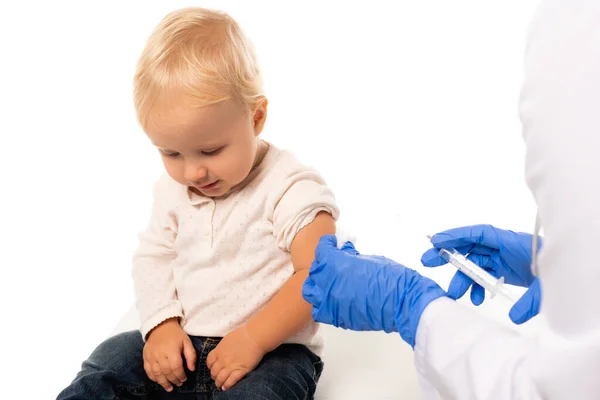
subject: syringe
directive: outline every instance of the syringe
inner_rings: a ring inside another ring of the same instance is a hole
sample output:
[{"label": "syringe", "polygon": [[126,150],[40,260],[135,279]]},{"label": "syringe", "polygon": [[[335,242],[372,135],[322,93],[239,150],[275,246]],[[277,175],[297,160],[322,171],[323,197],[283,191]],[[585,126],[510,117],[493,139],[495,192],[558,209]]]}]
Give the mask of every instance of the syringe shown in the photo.
[{"label": "syringe", "polygon": [[452,248],[450,249],[441,249],[439,254],[444,260],[453,265],[475,282],[489,291],[492,299],[498,293],[513,303],[514,303],[520,298],[507,288],[504,284],[504,277],[496,278],[492,275],[476,264],[469,260],[463,254]]}]

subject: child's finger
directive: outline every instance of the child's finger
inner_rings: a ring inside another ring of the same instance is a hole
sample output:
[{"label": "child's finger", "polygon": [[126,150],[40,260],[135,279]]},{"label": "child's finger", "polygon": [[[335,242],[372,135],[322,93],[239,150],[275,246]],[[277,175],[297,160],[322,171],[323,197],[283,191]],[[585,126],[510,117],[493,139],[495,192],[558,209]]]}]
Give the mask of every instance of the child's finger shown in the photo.
[{"label": "child's finger", "polygon": [[183,361],[180,354],[176,354],[176,355],[169,357],[170,364],[172,375],[176,377],[180,384],[178,384],[172,380],[169,376],[167,376],[170,381],[179,386],[188,379],[183,367]]},{"label": "child's finger", "polygon": [[223,368],[222,364],[218,361],[216,361],[210,369],[211,378],[215,381],[217,377]]},{"label": "child's finger", "polygon": [[169,360],[165,355],[157,360],[159,364],[161,374],[166,376],[167,375],[172,372],[171,367],[171,365]]},{"label": "child's finger", "polygon": [[156,362],[154,366],[153,365],[153,370],[156,380],[156,382],[164,388],[167,392],[171,392],[173,388],[171,384],[164,375],[160,372],[158,373],[154,372],[158,368],[159,372],[160,370],[160,366]]},{"label": "child's finger", "polygon": [[150,363],[148,361],[144,361],[144,369],[149,379],[154,382],[157,382],[154,373],[152,372],[152,368]]},{"label": "child's finger", "polygon": [[220,371],[215,379],[215,384],[217,388],[221,388],[230,376],[232,371],[228,368],[224,368]]},{"label": "child's finger", "polygon": [[208,354],[206,363],[208,368],[212,370],[212,367],[217,360],[217,353],[214,351],[217,349],[213,350]]},{"label": "child's finger", "polygon": [[172,385],[165,376],[170,372],[170,367],[168,361],[169,360],[165,357],[154,362],[154,364],[152,369],[154,374],[157,379],[157,381],[165,390],[169,392],[172,390]]},{"label": "child's finger", "polygon": [[161,385],[167,392],[171,392],[173,389],[173,388],[172,384],[168,381],[164,375],[161,375],[157,377],[157,383]]},{"label": "child's finger", "polygon": [[183,382],[172,372],[165,376],[169,382],[176,386],[181,386]]},{"label": "child's finger", "polygon": [[193,344],[188,336],[183,343],[183,352],[185,360],[186,360],[187,366],[190,371],[194,371],[196,366],[197,356],[196,350],[193,345]]},{"label": "child's finger", "polygon": [[222,387],[223,392],[224,391],[229,389],[239,382],[246,374],[244,371],[240,370],[234,370],[229,376],[225,382]]},{"label": "child's finger", "polygon": [[153,374],[157,380],[158,383],[158,378],[163,375],[161,369],[160,365],[157,361],[153,361],[151,364],[151,369]]}]

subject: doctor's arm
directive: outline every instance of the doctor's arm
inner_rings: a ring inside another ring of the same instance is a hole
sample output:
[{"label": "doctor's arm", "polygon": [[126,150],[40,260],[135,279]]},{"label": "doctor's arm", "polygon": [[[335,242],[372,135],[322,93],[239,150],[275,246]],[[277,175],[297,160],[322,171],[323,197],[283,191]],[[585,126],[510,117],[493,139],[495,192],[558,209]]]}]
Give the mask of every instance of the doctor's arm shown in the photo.
[{"label": "doctor's arm", "polygon": [[341,250],[336,249],[335,237],[324,237],[317,247],[315,260],[303,289],[304,298],[313,304],[313,319],[348,329],[398,331],[406,342],[414,346],[416,367],[426,390],[426,398],[463,399],[593,399],[600,393],[600,296],[596,288],[600,280],[600,270],[597,266],[597,244],[600,240],[600,156],[600,42],[600,3],[586,0],[546,0],[539,9],[530,34],[526,57],[526,75],[522,91],[521,114],[527,151],[527,179],[537,203],[545,235],[542,253],[538,263],[543,291],[541,313],[548,322],[548,327],[535,338],[528,338],[444,296],[434,282],[399,264],[383,257],[360,255],[350,244]]},{"label": "doctor's arm", "polygon": [[446,299],[432,302],[422,315],[417,334],[416,362],[420,375],[445,398],[508,399],[516,398],[577,399],[597,398],[600,388],[600,313],[597,286],[600,281],[600,270],[597,266],[597,244],[600,239],[600,158],[597,153],[600,148],[600,45],[600,5],[596,2],[581,0],[543,2],[532,26],[525,59],[525,75],[520,108],[527,151],[526,166],[527,180],[537,203],[545,234],[544,248],[539,260],[540,278],[543,290],[541,311],[548,325],[535,339],[524,338]]}]

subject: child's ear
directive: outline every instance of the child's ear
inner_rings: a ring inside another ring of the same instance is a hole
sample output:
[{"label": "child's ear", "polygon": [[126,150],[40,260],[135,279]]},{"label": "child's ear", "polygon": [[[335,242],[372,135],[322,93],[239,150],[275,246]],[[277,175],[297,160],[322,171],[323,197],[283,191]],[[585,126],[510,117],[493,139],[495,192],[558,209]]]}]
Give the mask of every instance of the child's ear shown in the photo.
[{"label": "child's ear", "polygon": [[267,113],[268,100],[265,98],[261,98],[257,104],[254,110],[253,118],[255,135],[258,136],[262,131],[264,127],[266,121]]}]

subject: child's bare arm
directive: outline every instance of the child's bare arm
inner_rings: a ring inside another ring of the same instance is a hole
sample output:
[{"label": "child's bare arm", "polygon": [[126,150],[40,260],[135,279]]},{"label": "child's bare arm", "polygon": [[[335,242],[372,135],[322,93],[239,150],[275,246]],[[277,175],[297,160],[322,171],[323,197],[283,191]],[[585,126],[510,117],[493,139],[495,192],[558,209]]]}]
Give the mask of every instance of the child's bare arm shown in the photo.
[{"label": "child's bare arm", "polygon": [[334,219],[328,212],[320,212],[312,222],[297,233],[291,245],[291,252],[295,273],[265,307],[248,321],[246,325],[233,331],[224,338],[214,351],[210,353],[207,359],[207,365],[217,386],[225,390],[235,385],[238,381],[255,368],[266,353],[275,349],[287,339],[309,324],[312,319],[311,312],[311,306],[302,298],[302,287],[314,258],[314,252],[321,236],[328,234],[334,234],[336,229]]},{"label": "child's bare arm", "polygon": [[273,350],[312,321],[311,311],[312,307],[302,298],[302,287],[314,258],[315,249],[321,237],[328,234],[335,234],[336,229],[333,217],[328,212],[320,212],[312,222],[297,233],[292,243],[291,252],[295,273],[284,285],[268,304],[245,325],[250,336],[262,348],[267,352]]}]

